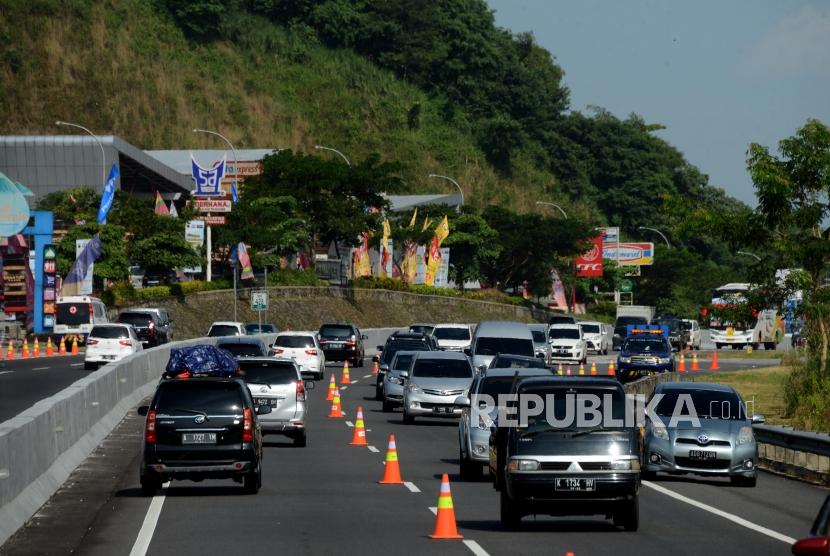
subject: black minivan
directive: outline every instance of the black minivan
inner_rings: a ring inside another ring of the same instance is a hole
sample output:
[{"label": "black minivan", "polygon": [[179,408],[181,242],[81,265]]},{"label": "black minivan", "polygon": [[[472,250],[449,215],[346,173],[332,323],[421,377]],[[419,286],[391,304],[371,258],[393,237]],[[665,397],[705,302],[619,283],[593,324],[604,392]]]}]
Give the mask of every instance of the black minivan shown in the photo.
[{"label": "black minivan", "polygon": [[146,416],[143,454],[140,470],[140,481],[143,493],[151,497],[167,480],[194,480],[229,478],[242,483],[246,492],[256,494],[261,486],[262,436],[257,416],[270,413],[271,406],[255,406],[247,385],[239,378],[193,377],[185,373],[185,378],[164,379],[160,382],[149,406],[138,407],[138,414]]}]

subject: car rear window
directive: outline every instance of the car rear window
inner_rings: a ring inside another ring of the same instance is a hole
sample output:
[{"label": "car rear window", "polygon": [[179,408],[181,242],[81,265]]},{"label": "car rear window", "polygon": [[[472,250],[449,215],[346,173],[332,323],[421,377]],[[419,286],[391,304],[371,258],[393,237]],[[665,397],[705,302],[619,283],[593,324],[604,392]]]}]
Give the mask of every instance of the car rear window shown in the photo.
[{"label": "car rear window", "polygon": [[194,411],[217,415],[218,414],[235,415],[241,413],[244,405],[244,398],[239,384],[232,382],[201,382],[197,380],[173,381],[161,384],[158,391],[155,410],[160,414],[169,415],[183,415],[192,414]]},{"label": "car rear window", "polygon": [[471,337],[469,328],[463,327],[444,327],[442,328],[436,328],[432,331],[435,338],[441,340],[470,340]]},{"label": "car rear window", "polygon": [[545,343],[547,340],[544,332],[543,331],[535,330],[531,330],[532,335],[533,337],[533,341],[536,343]]},{"label": "car rear window", "polygon": [[230,325],[215,325],[211,327],[208,335],[209,337],[230,336],[234,336],[239,335],[238,327]]},{"label": "car rear window", "polygon": [[588,324],[584,325],[580,325],[584,333],[592,334],[596,334],[600,333],[600,330],[599,325],[595,325]]},{"label": "car rear window", "polygon": [[217,347],[226,350],[236,357],[266,356],[267,354],[260,344],[250,343],[225,343],[223,344],[218,344]]},{"label": "car rear window", "polygon": [[450,378],[472,378],[472,369],[467,361],[454,359],[420,359],[415,362],[411,376],[417,377]]},{"label": "car rear window", "polygon": [[268,324],[261,324],[263,325],[255,324],[245,324],[245,329],[248,334],[269,333],[273,333],[278,331],[274,325]]},{"label": "car rear window", "polygon": [[347,339],[352,336],[354,332],[350,326],[328,325],[324,325],[320,330],[320,335],[327,338],[338,339]]},{"label": "car rear window", "polygon": [[395,354],[399,351],[432,351],[430,346],[424,341],[396,341],[387,344],[382,352],[381,361],[387,364],[391,362]]},{"label": "car rear window", "polygon": [[106,339],[117,339],[128,338],[130,337],[128,329],[123,326],[94,326],[90,333],[90,337]]},{"label": "car rear window", "polygon": [[127,324],[131,324],[135,326],[141,326],[146,327],[152,319],[151,315],[144,313],[121,313],[118,317],[118,322]]},{"label": "car rear window", "polygon": [[283,336],[278,336],[274,343],[274,347],[297,348],[314,348],[315,346],[314,338],[310,336],[302,336],[287,335]]},{"label": "car rear window", "polygon": [[59,303],[56,309],[56,321],[58,324],[74,326],[91,322],[90,321],[89,303]]},{"label": "car rear window", "polygon": [[414,325],[409,327],[409,331],[415,333],[421,333],[429,335],[434,331],[434,327],[427,325]]},{"label": "car rear window", "polygon": [[292,383],[298,380],[297,371],[293,364],[287,362],[271,361],[240,361],[240,367],[242,370],[244,380],[250,383],[280,385]]},{"label": "car rear window", "polygon": [[[510,376],[511,377],[486,377],[482,382],[479,388],[479,394],[488,395],[494,398],[503,394],[509,394],[514,383],[514,377]],[[520,375],[519,379],[529,376],[540,376],[538,375]]]},{"label": "car rear window", "polygon": [[[582,407],[590,407],[592,412],[620,422],[625,422],[626,408],[625,394],[616,389],[574,388],[554,387],[556,388],[534,388],[519,393],[519,404],[523,403],[520,398],[525,392],[539,396],[544,400],[544,410],[538,416],[529,416],[527,432],[546,429],[563,430],[574,430],[592,428],[597,425],[582,423],[574,416],[579,414]],[[555,423],[549,423],[546,417],[553,417]]]},{"label": "car rear window", "polygon": [[531,357],[535,355],[534,346],[532,340],[515,338],[479,337],[476,343],[475,355],[495,355],[501,353],[529,356]]},{"label": "car rear window", "polygon": [[497,356],[489,367],[494,368],[545,368],[544,360],[535,357],[534,358],[522,359],[506,356]]}]

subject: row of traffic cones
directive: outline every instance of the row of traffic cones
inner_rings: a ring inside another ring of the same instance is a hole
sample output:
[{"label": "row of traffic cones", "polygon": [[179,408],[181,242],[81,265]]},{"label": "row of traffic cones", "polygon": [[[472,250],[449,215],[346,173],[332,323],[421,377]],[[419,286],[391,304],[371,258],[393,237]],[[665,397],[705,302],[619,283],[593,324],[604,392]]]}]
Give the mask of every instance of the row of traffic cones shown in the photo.
[{"label": "row of traffic cones", "polygon": [[[585,376],[586,374],[584,363],[580,362],[578,368],[577,373],[572,373],[571,365],[569,365],[565,368],[561,362],[560,362],[557,369],[557,374],[561,376],[572,376],[575,374],[578,376]],[[615,367],[613,360],[609,362],[606,373],[607,376],[616,376]],[[591,376],[599,376],[596,362],[592,362],[588,374]]]},{"label": "row of traffic cones", "polygon": [[[28,338],[24,339],[19,356],[21,359],[36,358],[40,357],[44,355],[48,357],[55,355],[55,349],[50,336],[47,340],[45,352],[41,352],[39,338],[35,336],[31,351],[30,350]],[[17,357],[14,345],[14,341],[10,339],[8,342],[8,347],[5,353],[5,359],[12,360]],[[59,355],[68,355],[64,338],[62,337],[59,344]],[[73,339],[71,346],[71,354],[75,355],[79,354],[77,339]],[[4,352],[0,348],[0,359],[4,359]]]},{"label": "row of traffic cones", "polygon": [[[712,371],[719,370],[718,353],[716,349],[713,353],[708,371]],[[693,352],[692,356],[691,369],[692,372],[702,371],[699,363],[697,353]],[[680,358],[677,368],[677,372],[687,372],[687,369],[684,352],[681,351]]]}]

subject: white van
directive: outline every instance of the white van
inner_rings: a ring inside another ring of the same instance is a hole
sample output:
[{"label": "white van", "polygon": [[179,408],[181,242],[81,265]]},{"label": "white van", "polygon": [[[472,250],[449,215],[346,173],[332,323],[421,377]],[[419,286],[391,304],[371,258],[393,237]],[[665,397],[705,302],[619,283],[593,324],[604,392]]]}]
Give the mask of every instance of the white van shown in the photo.
[{"label": "white van", "polygon": [[76,337],[80,343],[84,341],[94,325],[108,323],[107,308],[100,299],[90,296],[67,296],[58,298],[56,305],[55,323],[53,333],[57,336],[72,338]]},{"label": "white van", "polygon": [[532,334],[527,324],[518,322],[506,321],[483,321],[476,328],[471,347],[468,353],[472,358],[473,366],[477,369],[486,368],[497,354],[505,354],[535,357],[535,349]]}]

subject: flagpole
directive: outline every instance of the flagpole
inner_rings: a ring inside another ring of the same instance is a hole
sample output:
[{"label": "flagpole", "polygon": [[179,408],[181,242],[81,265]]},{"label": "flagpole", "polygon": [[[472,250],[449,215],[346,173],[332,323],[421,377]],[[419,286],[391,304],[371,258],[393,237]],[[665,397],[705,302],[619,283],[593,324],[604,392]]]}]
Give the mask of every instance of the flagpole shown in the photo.
[{"label": "flagpole", "polygon": [[[212,254],[212,241],[211,226],[208,224],[206,227],[206,249],[207,253],[206,280],[207,282],[211,282],[212,278],[212,270],[211,266]],[[210,216],[210,212],[207,215],[208,219]]]},{"label": "flagpole", "polygon": [[[233,281],[234,303],[234,321],[238,323],[237,310],[237,303],[238,299],[237,292],[237,263],[235,261],[233,268]],[[239,254],[237,250],[237,261],[238,261]]]}]

